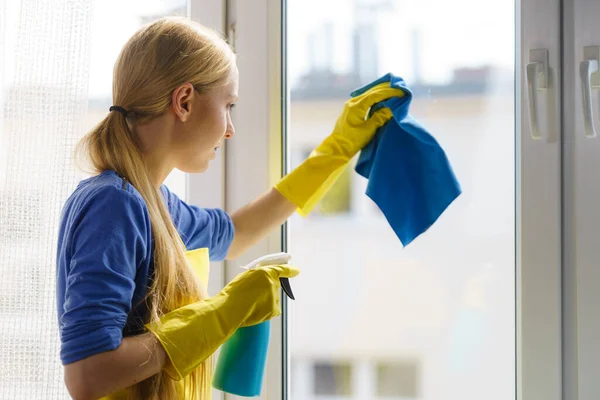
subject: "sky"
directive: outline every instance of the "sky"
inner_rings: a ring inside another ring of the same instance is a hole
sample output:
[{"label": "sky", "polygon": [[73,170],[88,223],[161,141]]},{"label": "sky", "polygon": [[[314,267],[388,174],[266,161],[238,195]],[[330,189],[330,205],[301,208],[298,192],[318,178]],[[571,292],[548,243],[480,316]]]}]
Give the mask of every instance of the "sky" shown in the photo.
[{"label": "sky", "polygon": [[[450,78],[451,71],[457,67],[489,64],[512,69],[514,61],[514,2],[510,0],[483,1],[479,0],[362,0],[363,3],[384,3],[378,18],[381,73],[392,72],[408,79],[412,78],[411,45],[411,32],[418,31],[421,37],[421,47],[420,74],[429,82],[442,83]],[[306,69],[307,36],[327,22],[333,23],[336,45],[333,50],[335,67],[340,73],[350,68],[350,33],[356,19],[368,15],[364,11],[355,16],[352,7],[356,0],[288,0],[289,15],[288,22],[288,51],[290,55],[290,77],[294,77]]]},{"label": "sky", "polygon": [[[486,64],[512,69],[514,60],[514,0],[483,1],[477,0],[359,0],[365,3],[384,3],[380,12],[373,16],[377,23],[381,73],[392,72],[410,81],[413,76],[413,65],[411,57],[411,32],[418,31],[421,38],[419,70],[421,76],[431,83],[442,83],[448,81],[454,68],[468,66],[476,67]],[[309,68],[307,42],[310,34],[318,31],[328,24],[332,26],[334,39],[331,57],[334,71],[344,73],[352,69],[351,29],[360,18],[369,18],[369,12],[363,10],[355,14],[353,10],[356,0],[288,0],[288,32],[289,76],[292,83]],[[89,90],[90,97],[102,97],[111,95],[112,68],[122,46],[139,26],[140,9],[145,14],[160,13],[182,3],[182,0],[94,0],[92,36],[91,70]],[[9,17],[5,26],[6,38],[9,47],[8,56],[16,31],[15,18]],[[4,65],[4,84],[10,83],[13,70],[10,57],[6,57]]]}]

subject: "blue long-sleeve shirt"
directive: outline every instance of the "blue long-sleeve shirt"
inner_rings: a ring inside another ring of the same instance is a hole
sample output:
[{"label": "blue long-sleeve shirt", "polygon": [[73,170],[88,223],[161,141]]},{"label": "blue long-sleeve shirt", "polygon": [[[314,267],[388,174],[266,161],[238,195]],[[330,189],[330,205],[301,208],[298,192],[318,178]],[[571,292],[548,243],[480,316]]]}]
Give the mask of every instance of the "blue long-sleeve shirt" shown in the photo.
[{"label": "blue long-sleeve shirt", "polygon": [[[82,181],[66,202],[63,210],[58,239],[57,264],[57,308],[61,346],[61,360],[65,365],[102,352],[113,350],[119,346],[123,337],[140,332],[147,312],[144,300],[153,275],[153,242],[149,213],[141,194],[113,171],[108,170],[99,175]],[[185,203],[163,185],[161,190],[174,223],[187,249],[208,248],[211,260],[223,260],[233,239],[234,229],[231,219],[223,210],[199,208]]]}]

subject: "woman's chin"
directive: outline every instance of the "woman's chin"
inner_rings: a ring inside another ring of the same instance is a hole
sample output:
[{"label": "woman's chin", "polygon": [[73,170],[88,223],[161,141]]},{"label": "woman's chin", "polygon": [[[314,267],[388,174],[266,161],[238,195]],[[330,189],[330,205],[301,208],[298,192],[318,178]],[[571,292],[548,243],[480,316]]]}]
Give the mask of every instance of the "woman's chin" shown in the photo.
[{"label": "woman's chin", "polygon": [[200,165],[199,165],[196,167],[194,172],[196,173],[200,173],[204,172],[208,170],[210,165],[209,161],[207,161]]},{"label": "woman's chin", "polygon": [[202,160],[204,161],[197,162],[192,165],[186,165],[186,166],[182,168],[177,168],[183,172],[188,173],[200,173],[204,172],[208,169],[210,164],[210,160]]}]

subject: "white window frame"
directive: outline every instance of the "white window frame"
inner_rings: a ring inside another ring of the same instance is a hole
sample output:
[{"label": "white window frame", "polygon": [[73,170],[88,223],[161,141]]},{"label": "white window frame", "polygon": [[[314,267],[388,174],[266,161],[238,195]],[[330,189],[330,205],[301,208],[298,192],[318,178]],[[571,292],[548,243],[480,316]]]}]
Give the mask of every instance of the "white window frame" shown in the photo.
[{"label": "white window frame", "polygon": [[[228,211],[234,211],[264,192],[282,176],[282,135],[284,120],[282,112],[286,110],[287,101],[282,101],[283,88],[281,31],[282,27],[282,10],[279,1],[257,0],[238,2],[234,0],[189,0],[188,14],[190,18],[218,31],[231,43],[238,55],[238,64],[240,71],[240,99],[232,117],[238,133],[218,155],[208,171],[199,175],[187,175],[187,199],[189,203],[209,207],[221,207]],[[280,399],[288,397],[283,391],[286,386],[282,378],[287,374],[287,362],[283,364],[285,336],[285,315],[272,320],[272,332],[263,391],[260,398]],[[240,272],[239,267],[257,257],[265,254],[284,250],[285,227],[256,245],[240,259],[211,265],[209,293],[216,293],[228,281]],[[213,398],[229,400],[238,397],[213,390]],[[285,311],[285,297],[281,299]]]},{"label": "white window frame", "polygon": [[[516,7],[516,127],[516,259],[517,375],[517,400],[558,400],[562,399],[562,221],[561,110],[561,23],[561,0],[516,0]],[[541,140],[532,139],[528,115],[527,85],[525,75],[531,49],[547,49],[549,64],[548,90],[538,93],[539,98],[550,102],[549,112],[539,112],[538,119],[542,127],[547,126]]]},{"label": "white window frame", "polygon": [[[283,64],[285,47],[282,42],[283,16],[283,3],[276,0],[260,0],[244,1],[228,0],[226,22],[231,41],[237,54],[240,74],[239,100],[232,116],[236,131],[235,137],[226,144],[226,210],[234,211],[268,190],[280,179],[284,170],[283,159],[284,139],[283,134],[286,124],[287,99]],[[287,297],[282,296],[283,316],[273,319],[271,323],[272,330],[263,390],[259,399],[285,399],[289,397],[286,378],[289,365],[286,351],[287,323],[285,313]],[[286,226],[270,235],[252,248],[239,260],[226,262],[226,280],[230,279],[239,273],[239,266],[265,254],[285,251]],[[236,398],[226,394],[225,399]]]},{"label": "white window frame", "polygon": [[[561,243],[561,138],[560,103],[557,99],[550,115],[540,114],[553,129],[549,140],[533,140],[529,133],[527,90],[524,73],[531,49],[548,48],[552,79],[546,94],[549,98],[560,99],[560,0],[516,0],[516,105],[515,109],[516,155],[516,261],[516,398],[520,400],[562,400],[561,273],[562,264]],[[188,177],[188,201],[205,206],[218,206],[232,212],[270,188],[288,168],[283,163],[283,152],[287,147],[283,134],[287,127],[288,94],[285,85],[285,25],[285,0],[190,0],[190,16],[199,22],[227,33],[237,53],[240,72],[240,100],[233,116],[237,134],[226,146],[225,156],[216,160],[208,173]],[[261,399],[288,399],[289,395],[287,377],[290,362],[287,358],[285,302],[284,296],[284,316],[272,320],[272,332],[267,369]],[[263,254],[285,250],[288,230],[284,227],[255,246],[241,259],[225,263],[222,269],[213,270],[211,284],[216,289],[239,272],[239,265]],[[227,400],[237,396],[223,395]]]},{"label": "white window frame", "polygon": [[[590,57],[585,54],[585,46],[600,46],[600,26],[596,23],[600,12],[600,3],[596,0],[562,0],[563,38],[563,92],[561,97],[564,103],[563,136],[563,194],[564,198],[563,217],[563,362],[564,399],[600,399],[600,382],[598,378],[600,347],[598,340],[600,333],[600,320],[598,316],[600,269],[600,252],[597,245],[597,237],[600,226],[600,213],[596,210],[600,200],[600,188],[597,182],[600,169],[600,137],[586,137],[585,133],[582,95],[584,87],[580,75],[580,63]],[[592,109],[596,129],[598,129],[598,90],[592,82]]]}]

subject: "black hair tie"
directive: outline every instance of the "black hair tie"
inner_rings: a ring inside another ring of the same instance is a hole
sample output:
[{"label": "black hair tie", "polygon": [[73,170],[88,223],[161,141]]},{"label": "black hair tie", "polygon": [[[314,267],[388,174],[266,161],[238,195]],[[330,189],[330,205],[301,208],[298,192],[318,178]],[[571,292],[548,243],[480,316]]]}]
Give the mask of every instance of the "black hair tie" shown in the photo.
[{"label": "black hair tie", "polygon": [[113,105],[109,108],[109,112],[116,111],[120,113],[121,113],[126,119],[128,115],[128,111],[122,107]]}]

